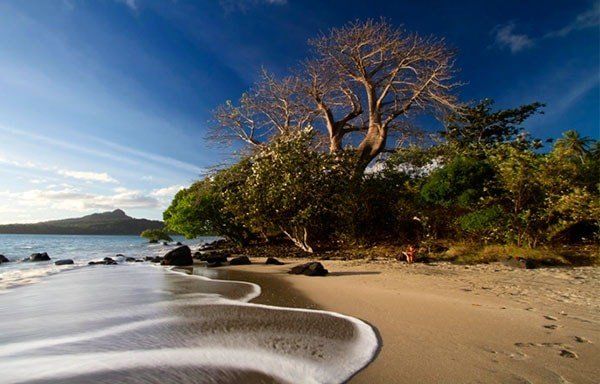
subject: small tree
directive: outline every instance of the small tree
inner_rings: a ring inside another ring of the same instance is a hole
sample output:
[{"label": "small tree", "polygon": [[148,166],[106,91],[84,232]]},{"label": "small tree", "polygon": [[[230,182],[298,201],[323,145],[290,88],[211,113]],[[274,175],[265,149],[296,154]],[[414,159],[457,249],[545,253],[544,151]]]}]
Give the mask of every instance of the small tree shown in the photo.
[{"label": "small tree", "polygon": [[[162,214],[167,228],[175,232],[180,233],[188,238],[192,238],[202,235],[218,235],[226,237],[241,244],[245,244],[249,237],[248,231],[240,224],[235,221],[232,215],[224,210],[222,192],[224,176],[218,174],[211,178],[196,182],[189,188],[179,191],[168,209]],[[220,171],[222,173],[232,171]]]},{"label": "small tree", "polygon": [[161,229],[147,229],[149,230],[145,230],[139,235],[142,237],[148,239],[150,243],[156,243],[159,241],[172,241],[172,239],[167,232]]},{"label": "small tree", "polygon": [[238,189],[224,189],[225,208],[249,228],[260,233],[267,233],[275,230],[283,233],[296,245],[307,252],[313,252],[312,241],[326,237],[335,229],[343,210],[351,167],[346,164],[344,156],[335,156],[318,152],[311,149],[314,132],[308,129],[281,136],[260,150],[250,159],[251,169],[244,182]]}]

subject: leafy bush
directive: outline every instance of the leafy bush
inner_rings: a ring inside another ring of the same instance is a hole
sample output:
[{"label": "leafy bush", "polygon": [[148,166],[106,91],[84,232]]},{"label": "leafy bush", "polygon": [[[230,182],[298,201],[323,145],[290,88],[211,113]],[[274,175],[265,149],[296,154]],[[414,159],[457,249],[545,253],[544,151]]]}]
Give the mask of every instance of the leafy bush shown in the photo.
[{"label": "leafy bush", "polygon": [[478,210],[459,217],[458,221],[462,229],[472,236],[477,238],[481,238],[486,241],[499,238],[499,234],[505,226],[505,215],[502,207],[496,205],[491,207]]},{"label": "leafy bush", "polygon": [[167,228],[188,238],[192,238],[202,235],[220,235],[242,244],[248,240],[249,234],[245,228],[234,220],[233,215],[225,210],[222,193],[224,188],[229,187],[228,176],[238,169],[234,167],[213,177],[195,183],[189,188],[182,190],[177,193],[168,209],[162,214]]},{"label": "leafy bush", "polygon": [[345,214],[345,200],[348,196],[349,185],[353,170],[350,162],[346,161],[344,154],[326,154],[312,150],[314,134],[311,130],[304,130],[280,137],[258,151],[250,160],[250,167],[246,179],[236,188],[224,188],[225,208],[238,220],[253,231],[265,234],[271,231],[281,231],[298,246],[308,252],[312,252],[311,241],[326,238],[334,232],[337,225]]},{"label": "leafy bush", "polygon": [[457,205],[458,207],[467,208],[483,195],[486,182],[493,178],[493,170],[487,162],[469,158],[457,157],[449,163],[432,174],[421,190],[421,196],[425,202],[433,203],[446,207]]},{"label": "leafy bush", "polygon": [[148,239],[150,243],[155,243],[162,240],[163,241],[172,241],[172,239],[166,231],[159,229],[147,229],[149,230],[145,230],[139,235],[142,237]]}]

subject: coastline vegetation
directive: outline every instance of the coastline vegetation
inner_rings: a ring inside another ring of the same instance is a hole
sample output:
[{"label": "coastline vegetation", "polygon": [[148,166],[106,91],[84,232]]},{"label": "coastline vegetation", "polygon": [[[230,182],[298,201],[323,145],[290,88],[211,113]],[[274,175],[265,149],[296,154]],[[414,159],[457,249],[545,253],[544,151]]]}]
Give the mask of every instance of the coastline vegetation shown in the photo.
[{"label": "coastline vegetation", "polygon": [[[400,247],[415,243],[422,257],[466,263],[511,259],[552,260],[556,264],[597,263],[600,214],[600,144],[569,129],[558,140],[532,138],[523,128],[525,121],[543,112],[544,104],[538,102],[509,109],[495,109],[492,101],[460,102],[456,90],[461,84],[455,80],[454,53],[443,40],[407,33],[383,21],[354,22],[311,41],[314,54],[288,76],[279,79],[265,71],[254,87],[240,97],[238,104],[228,101],[215,111],[215,126],[210,138],[238,152],[237,162],[210,175],[178,193],[164,215],[166,229],[190,237],[210,233],[224,236],[242,246],[278,244],[283,238],[307,253],[341,250],[346,255],[380,247],[398,255]],[[432,128],[431,118],[437,118],[439,128]]]},{"label": "coastline vegetation", "polygon": [[170,236],[165,230],[161,229],[148,229],[143,231],[140,235],[142,237],[147,239],[151,243],[157,243],[160,241],[165,241],[169,242],[174,240],[170,237]]}]

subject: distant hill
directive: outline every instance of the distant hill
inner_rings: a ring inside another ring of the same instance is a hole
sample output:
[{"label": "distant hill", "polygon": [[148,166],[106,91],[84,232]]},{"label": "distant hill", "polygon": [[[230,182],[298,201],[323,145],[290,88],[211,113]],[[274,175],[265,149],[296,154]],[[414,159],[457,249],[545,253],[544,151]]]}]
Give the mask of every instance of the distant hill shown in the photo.
[{"label": "distant hill", "polygon": [[30,224],[16,224],[0,225],[0,234],[54,234],[77,235],[139,235],[144,229],[159,229],[163,227],[163,223],[160,221],[133,218],[127,215],[124,211],[118,209],[111,212],[96,213],[79,218],[75,218],[60,220],[56,220]]}]

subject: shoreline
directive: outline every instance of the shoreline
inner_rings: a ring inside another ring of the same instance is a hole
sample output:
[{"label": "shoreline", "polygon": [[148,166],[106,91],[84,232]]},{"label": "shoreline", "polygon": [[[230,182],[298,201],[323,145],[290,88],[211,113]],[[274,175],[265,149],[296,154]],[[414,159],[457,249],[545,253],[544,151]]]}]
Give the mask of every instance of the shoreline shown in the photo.
[{"label": "shoreline", "polygon": [[[350,383],[396,382],[534,382],[552,382],[593,383],[600,374],[600,300],[595,297],[600,283],[600,269],[596,267],[583,267],[564,269],[517,270],[500,265],[460,266],[438,263],[434,265],[355,261],[321,261],[330,272],[328,277],[311,277],[286,274],[290,267],[308,259],[281,259],[287,265],[266,267],[263,258],[253,258],[251,265],[217,268],[221,273],[246,275],[246,281],[269,280],[292,288],[283,300],[304,300],[322,309],[356,317],[372,325],[380,335],[382,343],[377,357],[351,379]],[[272,299],[258,297],[263,303]]]}]

